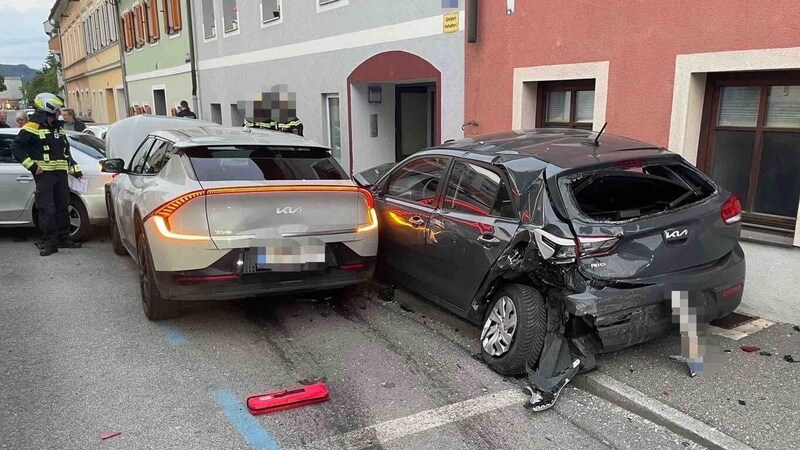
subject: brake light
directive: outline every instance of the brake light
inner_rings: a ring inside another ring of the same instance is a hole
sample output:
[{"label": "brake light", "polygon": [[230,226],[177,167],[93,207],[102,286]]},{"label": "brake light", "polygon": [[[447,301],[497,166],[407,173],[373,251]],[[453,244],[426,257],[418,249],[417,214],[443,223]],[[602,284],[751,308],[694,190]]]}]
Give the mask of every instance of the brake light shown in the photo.
[{"label": "brake light", "polygon": [[363,263],[355,263],[357,264],[352,264],[339,266],[340,269],[345,270],[361,270],[367,267],[367,265]]},{"label": "brake light", "polygon": [[616,246],[619,241],[619,237],[609,236],[579,236],[577,242],[577,248],[576,252],[579,257],[595,257],[609,254]]},{"label": "brake light", "polygon": [[369,190],[355,186],[324,186],[303,185],[299,186],[257,186],[217,188],[193,191],[183,195],[163,204],[147,215],[144,220],[145,222],[152,218],[158,230],[164,237],[185,240],[211,240],[209,235],[196,235],[176,233],[171,230],[169,224],[169,217],[185,204],[196,198],[205,196],[220,195],[279,192],[356,192],[364,198],[367,210],[367,222],[357,227],[359,232],[375,229],[378,225],[377,213],[374,208],[374,198]]},{"label": "brake light", "polygon": [[740,199],[737,195],[731,194],[729,198],[725,201],[721,207],[721,216],[724,222],[728,225],[733,225],[739,223],[741,219],[742,208]]},{"label": "brake light", "polygon": [[722,298],[726,298],[738,293],[743,290],[743,286],[740,282],[722,291]]},{"label": "brake light", "polygon": [[625,168],[640,167],[644,165],[645,161],[646,160],[640,159],[636,160],[634,160],[620,161],[615,163],[614,166],[618,168]]}]

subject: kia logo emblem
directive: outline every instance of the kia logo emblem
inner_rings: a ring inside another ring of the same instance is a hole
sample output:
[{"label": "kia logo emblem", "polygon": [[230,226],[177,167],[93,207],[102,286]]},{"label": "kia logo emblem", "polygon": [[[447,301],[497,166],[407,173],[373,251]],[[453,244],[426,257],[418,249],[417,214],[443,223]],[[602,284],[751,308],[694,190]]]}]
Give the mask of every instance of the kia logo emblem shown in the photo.
[{"label": "kia logo emblem", "polygon": [[283,214],[291,214],[302,213],[302,207],[299,206],[295,207],[289,206],[285,206],[287,207],[282,207],[276,208],[276,212],[278,215]]},{"label": "kia logo emblem", "polygon": [[663,233],[665,241],[671,241],[684,239],[688,237],[688,229],[682,229],[680,230],[665,230]]}]

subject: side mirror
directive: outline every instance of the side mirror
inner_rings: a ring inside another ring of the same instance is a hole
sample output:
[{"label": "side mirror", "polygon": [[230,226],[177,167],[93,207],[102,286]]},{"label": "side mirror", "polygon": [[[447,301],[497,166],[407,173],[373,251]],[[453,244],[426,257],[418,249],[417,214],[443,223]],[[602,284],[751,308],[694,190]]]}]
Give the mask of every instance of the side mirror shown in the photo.
[{"label": "side mirror", "polygon": [[117,174],[125,172],[125,160],[118,158],[104,160],[100,163],[102,172],[109,173],[117,173]]}]

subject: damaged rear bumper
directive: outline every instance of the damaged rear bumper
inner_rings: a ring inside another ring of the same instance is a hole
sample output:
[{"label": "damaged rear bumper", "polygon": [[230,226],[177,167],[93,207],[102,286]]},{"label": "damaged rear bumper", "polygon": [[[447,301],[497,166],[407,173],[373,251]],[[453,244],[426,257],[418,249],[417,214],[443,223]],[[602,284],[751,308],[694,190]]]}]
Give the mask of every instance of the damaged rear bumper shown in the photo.
[{"label": "damaged rear bumper", "polygon": [[584,292],[567,295],[565,299],[566,310],[573,316],[581,317],[594,327],[602,346],[600,353],[611,352],[669,334],[677,326],[673,318],[670,298],[673,291],[688,291],[691,305],[697,308],[698,319],[705,322],[728,315],[738,307],[742,299],[745,275],[744,251],[737,245],[733,251],[712,265],[643,280],[628,280],[624,283],[609,282],[602,288],[587,288]]}]

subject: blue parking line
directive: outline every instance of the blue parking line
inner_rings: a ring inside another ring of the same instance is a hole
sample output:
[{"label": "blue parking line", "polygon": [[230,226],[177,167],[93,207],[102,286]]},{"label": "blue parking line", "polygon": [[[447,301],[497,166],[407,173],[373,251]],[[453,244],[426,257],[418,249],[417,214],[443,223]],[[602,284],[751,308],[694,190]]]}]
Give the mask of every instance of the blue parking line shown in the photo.
[{"label": "blue parking line", "polygon": [[210,392],[224,412],[228,419],[234,426],[251,449],[256,450],[277,450],[279,447],[273,438],[247,410],[230,390],[224,389]]},{"label": "blue parking line", "polygon": [[186,339],[177,327],[173,325],[162,324],[161,327],[163,331],[165,339],[173,346],[180,346],[186,343]]}]

